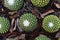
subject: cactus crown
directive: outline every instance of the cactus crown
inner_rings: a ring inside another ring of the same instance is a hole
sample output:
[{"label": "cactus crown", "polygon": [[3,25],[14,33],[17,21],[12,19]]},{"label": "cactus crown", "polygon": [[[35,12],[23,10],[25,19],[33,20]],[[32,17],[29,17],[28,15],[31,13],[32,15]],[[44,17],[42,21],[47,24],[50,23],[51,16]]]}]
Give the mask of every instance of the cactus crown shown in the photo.
[{"label": "cactus crown", "polygon": [[30,13],[27,13],[25,14],[20,17],[19,23],[22,29],[26,31],[31,31],[35,29],[37,25],[37,20],[35,16]]},{"label": "cactus crown", "polygon": [[52,33],[58,31],[60,27],[60,21],[58,17],[53,15],[48,15],[50,16],[46,16],[43,21],[43,28],[48,32]]}]

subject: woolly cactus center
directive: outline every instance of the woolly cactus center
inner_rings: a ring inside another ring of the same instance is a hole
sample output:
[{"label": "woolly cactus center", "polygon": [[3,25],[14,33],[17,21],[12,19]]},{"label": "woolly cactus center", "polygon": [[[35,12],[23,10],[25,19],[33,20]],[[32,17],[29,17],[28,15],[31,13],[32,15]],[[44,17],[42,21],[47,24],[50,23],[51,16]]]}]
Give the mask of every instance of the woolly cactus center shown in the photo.
[{"label": "woolly cactus center", "polygon": [[1,30],[1,26],[2,26],[0,23],[0,28]]},{"label": "woolly cactus center", "polygon": [[28,20],[24,20],[23,25],[27,27],[29,26],[30,22]]},{"label": "woolly cactus center", "polygon": [[10,0],[7,2],[11,5],[15,4],[14,3],[14,0]]},{"label": "woolly cactus center", "polygon": [[53,27],[55,25],[51,22],[49,22],[48,25],[49,27]]}]

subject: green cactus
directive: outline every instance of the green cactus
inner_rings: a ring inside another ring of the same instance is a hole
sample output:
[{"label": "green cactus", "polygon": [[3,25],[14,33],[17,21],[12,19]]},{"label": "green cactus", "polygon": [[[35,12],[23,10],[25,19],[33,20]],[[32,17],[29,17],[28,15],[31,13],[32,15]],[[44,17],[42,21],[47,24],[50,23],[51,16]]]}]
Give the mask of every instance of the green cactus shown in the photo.
[{"label": "green cactus", "polygon": [[32,4],[39,7],[43,7],[47,5],[48,4],[50,0],[31,0]]},{"label": "green cactus", "polygon": [[23,15],[20,17],[19,23],[21,28],[27,32],[32,31],[37,27],[37,20],[35,16],[30,13],[27,13]]},{"label": "green cactus", "polygon": [[10,27],[10,23],[7,18],[1,17],[0,18],[0,33],[2,34],[6,33],[9,29]]},{"label": "green cactus", "polygon": [[51,40],[51,39],[44,35],[40,35],[33,40]]},{"label": "green cactus", "polygon": [[43,21],[43,25],[42,23],[43,26],[42,27],[48,32],[53,33],[59,30],[60,26],[60,21],[58,17],[53,15],[48,15],[50,16],[46,16]]},{"label": "green cactus", "polygon": [[4,6],[10,10],[17,10],[21,8],[23,4],[23,0],[4,0]]}]

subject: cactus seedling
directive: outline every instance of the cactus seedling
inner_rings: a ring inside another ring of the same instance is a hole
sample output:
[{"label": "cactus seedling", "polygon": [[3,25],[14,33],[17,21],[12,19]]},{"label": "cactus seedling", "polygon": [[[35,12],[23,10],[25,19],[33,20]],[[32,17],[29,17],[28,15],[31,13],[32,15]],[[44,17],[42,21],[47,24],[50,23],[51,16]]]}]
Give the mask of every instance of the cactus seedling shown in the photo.
[{"label": "cactus seedling", "polygon": [[37,20],[35,16],[30,13],[27,13],[23,15],[20,17],[19,23],[21,28],[27,32],[32,31],[37,27]]},{"label": "cactus seedling", "polygon": [[12,10],[17,10],[21,8],[23,4],[23,0],[4,0],[4,6],[9,9]]},{"label": "cactus seedling", "polygon": [[33,40],[51,40],[51,39],[44,35],[40,35]]},{"label": "cactus seedling", "polygon": [[32,4],[39,7],[43,7],[47,5],[48,4],[50,0],[31,0]]},{"label": "cactus seedling", "polygon": [[46,16],[43,21],[43,25],[42,23],[44,29],[48,32],[52,33],[58,31],[60,27],[60,21],[58,17],[53,15],[48,15],[50,16]]},{"label": "cactus seedling", "polygon": [[10,23],[8,19],[3,17],[0,17],[0,33],[2,34],[6,33],[9,29],[10,27]]}]

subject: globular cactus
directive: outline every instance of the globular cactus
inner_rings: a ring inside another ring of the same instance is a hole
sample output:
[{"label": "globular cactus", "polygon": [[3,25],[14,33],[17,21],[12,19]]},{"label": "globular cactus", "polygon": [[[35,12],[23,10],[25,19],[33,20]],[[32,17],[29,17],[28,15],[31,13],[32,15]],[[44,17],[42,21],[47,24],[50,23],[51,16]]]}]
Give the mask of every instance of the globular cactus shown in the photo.
[{"label": "globular cactus", "polygon": [[51,0],[31,0],[32,4],[38,7],[42,7],[46,6],[49,2]]},{"label": "globular cactus", "polygon": [[51,40],[51,39],[44,35],[40,35],[33,40]]},{"label": "globular cactus", "polygon": [[10,10],[17,10],[21,8],[23,4],[23,0],[4,0],[4,6]]},{"label": "globular cactus", "polygon": [[30,13],[25,13],[27,14],[22,15],[20,18],[19,22],[20,26],[23,30],[27,32],[32,31],[37,27],[37,21],[36,16],[35,16]]},{"label": "globular cactus", "polygon": [[48,32],[53,33],[59,30],[60,26],[60,21],[58,17],[53,15],[48,15],[50,16],[46,16],[43,20],[43,25],[42,23],[43,26],[42,27]]},{"label": "globular cactus", "polygon": [[8,31],[10,27],[10,23],[8,19],[3,17],[0,17],[0,34],[4,34],[4,33],[8,32]]}]

